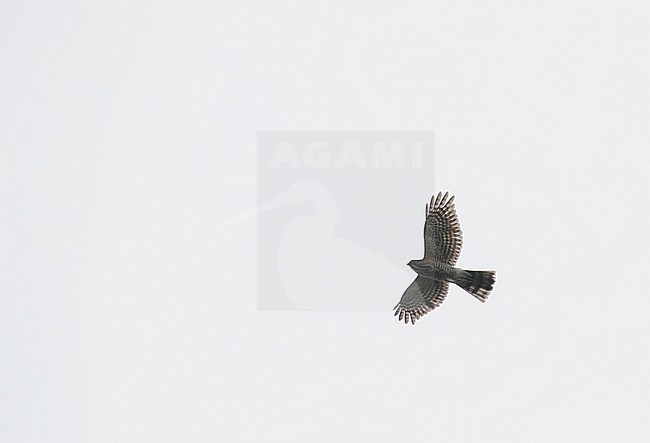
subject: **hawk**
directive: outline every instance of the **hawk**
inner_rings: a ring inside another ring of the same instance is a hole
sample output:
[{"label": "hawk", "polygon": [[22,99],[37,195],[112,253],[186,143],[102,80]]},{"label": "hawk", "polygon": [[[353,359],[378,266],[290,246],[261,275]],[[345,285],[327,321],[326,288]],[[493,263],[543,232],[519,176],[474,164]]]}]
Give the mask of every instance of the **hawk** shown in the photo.
[{"label": "hawk", "polygon": [[424,229],[424,258],[419,260],[411,260],[408,264],[418,275],[402,296],[400,302],[393,308],[400,321],[415,323],[419,318],[441,305],[447,294],[450,282],[456,284],[482,302],[486,302],[495,282],[495,271],[470,271],[455,267],[462,247],[462,233],[455,209],[454,196],[449,197],[449,193],[440,192],[437,196],[433,196],[425,208],[426,219]]}]

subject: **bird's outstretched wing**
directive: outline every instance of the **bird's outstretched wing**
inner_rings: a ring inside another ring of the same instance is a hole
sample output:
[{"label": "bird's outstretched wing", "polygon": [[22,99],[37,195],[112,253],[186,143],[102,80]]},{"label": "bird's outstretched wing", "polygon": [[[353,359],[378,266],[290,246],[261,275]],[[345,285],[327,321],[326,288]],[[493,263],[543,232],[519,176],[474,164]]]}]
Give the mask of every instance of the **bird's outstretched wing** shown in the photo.
[{"label": "bird's outstretched wing", "polygon": [[448,198],[449,194],[440,192],[437,196],[432,197],[429,205],[426,206],[426,218],[424,230],[425,250],[424,255],[425,259],[430,259],[453,266],[458,260],[462,246],[462,233],[455,210],[454,197]]},{"label": "bird's outstretched wing", "polygon": [[421,317],[442,304],[448,292],[448,283],[443,281],[433,280],[421,276],[417,276],[410,286],[405,291],[400,301],[395,307],[395,315],[399,315],[399,321],[404,320],[406,324],[410,321],[413,324]]}]

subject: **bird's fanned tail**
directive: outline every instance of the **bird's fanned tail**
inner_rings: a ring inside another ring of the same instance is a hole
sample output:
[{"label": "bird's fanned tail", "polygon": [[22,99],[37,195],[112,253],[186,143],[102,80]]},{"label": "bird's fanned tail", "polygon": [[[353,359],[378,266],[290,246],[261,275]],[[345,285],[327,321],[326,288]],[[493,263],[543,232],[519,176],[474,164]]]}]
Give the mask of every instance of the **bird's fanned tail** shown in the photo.
[{"label": "bird's fanned tail", "polygon": [[495,282],[495,271],[471,271],[465,270],[460,277],[456,278],[456,284],[482,302],[486,301],[492,290]]}]

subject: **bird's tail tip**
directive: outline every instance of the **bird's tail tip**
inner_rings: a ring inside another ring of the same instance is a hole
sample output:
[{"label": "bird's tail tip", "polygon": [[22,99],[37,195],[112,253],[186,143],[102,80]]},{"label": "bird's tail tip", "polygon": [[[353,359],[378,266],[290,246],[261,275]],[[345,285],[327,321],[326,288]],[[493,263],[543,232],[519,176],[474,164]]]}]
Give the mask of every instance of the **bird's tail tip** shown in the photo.
[{"label": "bird's tail tip", "polygon": [[460,279],[457,283],[460,287],[475,297],[475,298],[484,303],[488,298],[494,286],[496,279],[496,271],[471,271],[465,270],[466,275],[465,278]]}]

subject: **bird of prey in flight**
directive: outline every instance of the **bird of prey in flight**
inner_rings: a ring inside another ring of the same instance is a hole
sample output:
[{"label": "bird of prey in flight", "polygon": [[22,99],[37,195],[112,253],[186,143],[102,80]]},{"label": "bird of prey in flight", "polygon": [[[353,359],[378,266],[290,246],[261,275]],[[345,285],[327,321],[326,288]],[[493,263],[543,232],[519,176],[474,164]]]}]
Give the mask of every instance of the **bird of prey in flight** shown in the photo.
[{"label": "bird of prey in flight", "polygon": [[455,267],[462,247],[462,233],[455,210],[454,195],[449,198],[449,194],[440,192],[437,196],[433,196],[425,211],[426,217],[424,229],[424,258],[419,260],[411,260],[408,264],[418,275],[402,296],[400,302],[394,307],[395,315],[399,315],[399,319],[413,324],[421,317],[442,304],[447,294],[450,282],[456,284],[482,302],[486,302],[495,282],[495,271],[470,271]]}]

